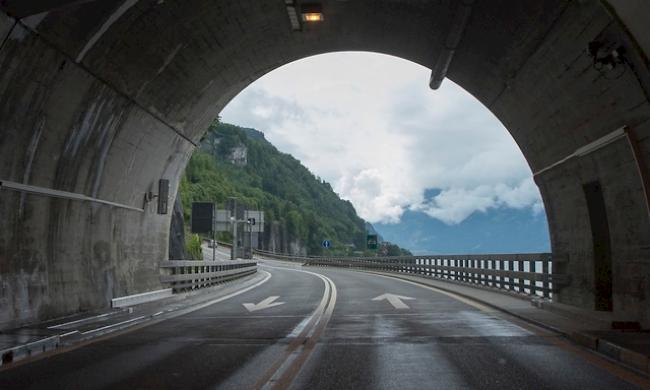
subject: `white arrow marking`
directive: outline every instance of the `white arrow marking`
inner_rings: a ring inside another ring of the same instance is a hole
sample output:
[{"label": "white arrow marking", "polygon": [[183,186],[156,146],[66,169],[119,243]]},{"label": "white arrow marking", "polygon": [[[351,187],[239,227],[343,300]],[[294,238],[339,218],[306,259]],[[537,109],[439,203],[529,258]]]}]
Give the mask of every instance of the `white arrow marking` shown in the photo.
[{"label": "white arrow marking", "polygon": [[409,306],[402,302],[402,300],[414,300],[415,298],[387,293],[376,297],[371,300],[376,301],[387,300],[395,309],[409,309]]},{"label": "white arrow marking", "polygon": [[280,297],[278,296],[270,296],[257,304],[251,303],[243,303],[243,306],[250,312],[261,310],[280,305],[284,304],[286,302],[273,302]]}]

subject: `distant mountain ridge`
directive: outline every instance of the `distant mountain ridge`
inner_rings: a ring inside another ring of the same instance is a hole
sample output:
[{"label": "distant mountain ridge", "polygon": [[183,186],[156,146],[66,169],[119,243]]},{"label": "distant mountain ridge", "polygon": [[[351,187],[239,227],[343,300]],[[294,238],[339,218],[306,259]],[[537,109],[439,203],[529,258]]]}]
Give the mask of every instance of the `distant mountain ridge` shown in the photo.
[{"label": "distant mountain ridge", "polygon": [[523,253],[550,252],[550,241],[547,221],[544,213],[534,215],[530,209],[518,209],[500,208],[491,209],[484,213],[476,212],[458,225],[448,225],[421,212],[407,211],[403,214],[400,224],[375,224],[378,229],[383,232],[386,239],[401,246],[408,247],[414,254],[460,254]]}]

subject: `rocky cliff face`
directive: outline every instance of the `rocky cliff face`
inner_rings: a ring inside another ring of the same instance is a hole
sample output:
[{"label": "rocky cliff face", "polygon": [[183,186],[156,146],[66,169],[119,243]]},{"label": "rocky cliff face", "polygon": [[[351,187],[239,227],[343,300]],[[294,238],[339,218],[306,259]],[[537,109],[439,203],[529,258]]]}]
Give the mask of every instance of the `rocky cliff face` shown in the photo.
[{"label": "rocky cliff face", "polygon": [[238,145],[230,149],[228,161],[234,165],[242,167],[247,165],[248,159],[248,148],[244,145]]},{"label": "rocky cliff face", "polygon": [[180,196],[177,194],[173,209],[170,227],[169,252],[169,259],[176,260],[191,259],[191,256],[186,252],[185,245],[183,211]]},{"label": "rocky cliff face", "polygon": [[260,249],[279,253],[283,253],[303,256],[307,255],[307,249],[304,243],[299,240],[290,238],[286,228],[286,225],[278,221],[273,221],[266,224],[264,233],[262,233],[260,240]]}]

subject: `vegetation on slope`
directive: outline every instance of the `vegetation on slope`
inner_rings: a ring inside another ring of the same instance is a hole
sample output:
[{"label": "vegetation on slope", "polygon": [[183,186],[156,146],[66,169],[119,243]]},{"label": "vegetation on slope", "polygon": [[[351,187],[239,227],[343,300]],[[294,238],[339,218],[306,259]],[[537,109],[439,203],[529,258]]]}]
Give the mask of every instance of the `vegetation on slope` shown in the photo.
[{"label": "vegetation on slope", "polygon": [[[328,250],[328,254],[343,255],[363,254],[370,255],[375,251],[365,251],[366,232],[365,221],[358,216],[350,202],[339,198],[328,183],[315,176],[296,159],[290,155],[280,152],[264,138],[263,134],[255,130],[217,122],[210,127],[199,148],[193,155],[181,180],[179,192],[182,200],[185,220],[189,221],[192,201],[213,201],[222,209],[228,197],[237,197],[239,203],[251,209],[264,210],[267,224],[278,220],[291,241],[300,243],[310,256],[323,254],[322,241],[329,238],[334,246]],[[247,152],[246,164],[233,163],[233,149],[245,147]],[[409,253],[394,246],[388,250],[394,254]],[[229,235],[222,233],[220,238],[228,241]]]}]

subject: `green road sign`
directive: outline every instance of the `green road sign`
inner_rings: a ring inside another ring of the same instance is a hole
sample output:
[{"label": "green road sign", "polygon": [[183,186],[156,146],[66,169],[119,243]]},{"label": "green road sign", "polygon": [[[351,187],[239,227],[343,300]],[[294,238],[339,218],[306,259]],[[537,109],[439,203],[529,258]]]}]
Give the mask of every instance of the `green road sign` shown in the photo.
[{"label": "green road sign", "polygon": [[378,236],[375,234],[368,234],[367,237],[367,248],[370,249],[376,250],[378,247]]}]

